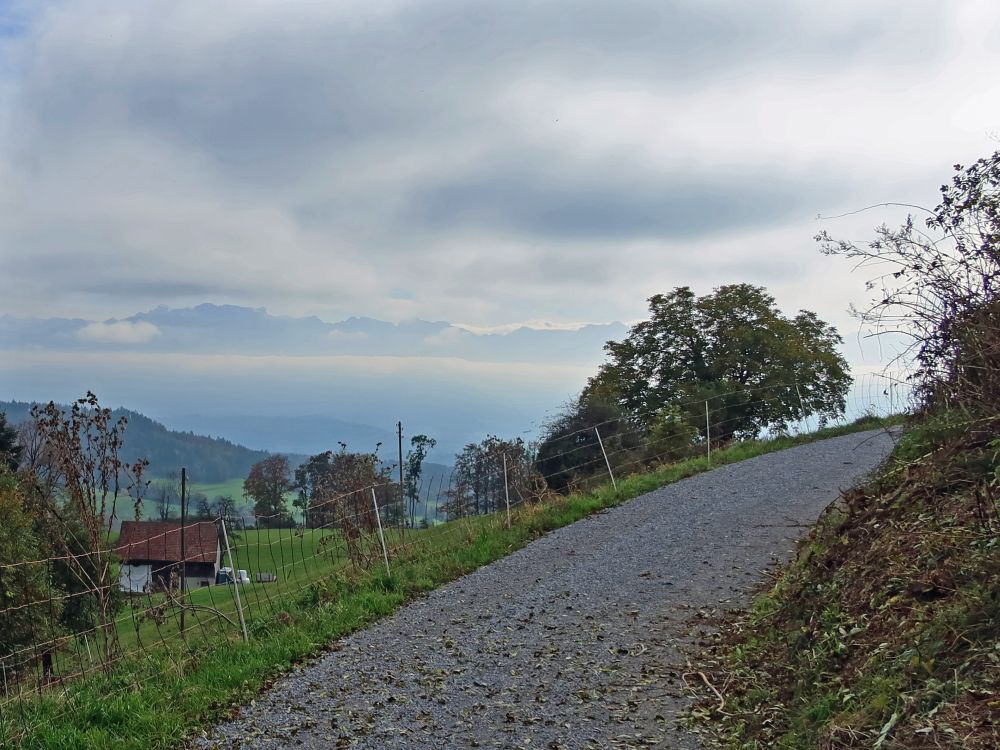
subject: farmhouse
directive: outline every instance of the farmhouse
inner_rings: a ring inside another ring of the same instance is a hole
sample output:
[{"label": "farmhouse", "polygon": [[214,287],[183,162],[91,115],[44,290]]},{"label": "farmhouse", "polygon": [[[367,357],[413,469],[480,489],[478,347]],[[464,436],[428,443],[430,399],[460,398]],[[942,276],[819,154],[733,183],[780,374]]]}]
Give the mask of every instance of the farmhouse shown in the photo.
[{"label": "farmhouse", "polygon": [[186,558],[186,587],[190,589],[210,585],[215,582],[221,559],[221,547],[216,526],[211,522],[188,523],[183,529],[184,556],[182,556],[182,528],[180,523],[162,522],[126,521],[122,523],[120,536],[114,550],[121,558],[120,588],[126,592],[135,593],[168,588],[172,580],[178,586],[182,568],[181,561]]}]

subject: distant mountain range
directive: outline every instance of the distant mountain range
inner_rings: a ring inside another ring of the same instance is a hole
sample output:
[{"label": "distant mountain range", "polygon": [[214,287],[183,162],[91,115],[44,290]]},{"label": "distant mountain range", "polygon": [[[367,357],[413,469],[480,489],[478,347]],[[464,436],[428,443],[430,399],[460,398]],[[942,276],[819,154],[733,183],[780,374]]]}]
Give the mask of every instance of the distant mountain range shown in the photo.
[{"label": "distant mountain range", "polygon": [[590,324],[566,328],[520,326],[500,332],[477,332],[453,323],[417,319],[393,323],[365,317],[352,317],[332,324],[315,317],[290,317],[270,315],[265,309],[204,303],[190,308],[170,308],[162,306],[124,318],[94,321],[77,318],[22,318],[9,315],[0,316],[0,350],[111,351],[176,352],[205,354],[290,355],[337,355],[455,357],[476,361],[519,362],[594,362],[607,339],[620,338],[627,328],[623,323]]}]

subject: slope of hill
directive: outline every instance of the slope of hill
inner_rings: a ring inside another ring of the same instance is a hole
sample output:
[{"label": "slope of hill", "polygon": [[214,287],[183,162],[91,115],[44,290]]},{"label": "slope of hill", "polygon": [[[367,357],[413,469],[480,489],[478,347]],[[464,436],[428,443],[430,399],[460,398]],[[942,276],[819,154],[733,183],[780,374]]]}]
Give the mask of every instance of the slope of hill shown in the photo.
[{"label": "slope of hill", "polygon": [[989,750],[1000,746],[1000,508],[995,490],[1000,472],[997,418],[970,422],[964,419],[934,420],[916,425],[900,442],[891,460],[871,482],[852,490],[826,514],[801,544],[798,560],[782,572],[774,588],[756,601],[750,611],[722,625],[721,643],[706,654],[696,668],[715,689],[707,691],[694,715],[722,734],[727,748],[953,748]]},{"label": "slope of hill", "polygon": [[[115,417],[124,416],[128,418],[123,455],[125,461],[133,461],[141,457],[149,459],[149,477],[169,477],[185,467],[194,486],[207,485],[206,494],[228,494],[238,497],[242,492],[217,492],[215,486],[245,477],[254,463],[276,452],[284,453],[293,467],[304,461],[308,454],[337,449],[339,441],[346,443],[351,451],[373,451],[377,442],[383,442],[381,453],[394,478],[397,471],[394,434],[374,427],[324,418],[271,418],[267,417],[191,418],[196,430],[173,430],[139,412],[120,408],[114,411]],[[439,497],[448,486],[452,469],[449,465],[429,461],[424,464],[421,498],[426,499],[429,518],[434,520]],[[29,418],[32,402],[0,401],[0,412],[6,413],[9,422],[15,425]],[[198,432],[227,433],[231,438],[235,434],[239,441],[205,435]],[[268,450],[244,447],[243,441],[267,446]],[[426,510],[422,501],[417,514],[423,516]]]},{"label": "slope of hill", "polygon": [[[192,432],[174,431],[140,413],[124,409],[116,409],[113,415],[127,417],[123,458],[129,462],[142,457],[150,460],[149,473],[153,476],[166,476],[186,467],[192,480],[200,482],[221,482],[237,477],[245,476],[253,464],[269,455],[267,451],[250,449],[222,438],[199,435]],[[32,404],[27,402],[0,402],[0,411],[6,412],[9,422],[15,425],[29,418]]]}]

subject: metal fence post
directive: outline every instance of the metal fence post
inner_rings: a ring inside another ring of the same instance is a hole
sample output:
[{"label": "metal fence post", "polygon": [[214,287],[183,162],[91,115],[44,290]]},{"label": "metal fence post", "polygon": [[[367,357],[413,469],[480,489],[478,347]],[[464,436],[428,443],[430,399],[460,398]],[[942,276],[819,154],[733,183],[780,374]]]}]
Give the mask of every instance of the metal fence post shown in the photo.
[{"label": "metal fence post", "polygon": [[380,538],[387,575],[391,575],[386,545],[378,507],[376,492],[374,487],[372,487],[371,492],[373,500],[373,504],[377,523],[379,538]]},{"label": "metal fence post", "polygon": [[186,591],[186,540],[187,510],[186,505],[187,483],[186,467],[181,467],[181,494],[180,498],[181,508],[181,528],[180,533],[181,559],[180,588],[182,605],[180,612],[180,625],[181,637],[184,638],[185,628],[185,606],[184,606]]},{"label": "metal fence post", "polygon": [[709,401],[706,398],[705,404],[706,434],[707,460],[711,462],[711,446],[710,423]]},{"label": "metal fence post", "polygon": [[508,479],[508,470],[506,452],[503,456],[504,484],[506,505],[507,525],[509,529],[511,526],[511,516]]},{"label": "metal fence post", "polygon": [[234,566],[232,553],[226,528],[225,519],[220,519],[224,542],[229,562],[233,583],[238,616],[244,642],[249,641],[241,600],[239,587],[241,584],[239,580],[238,573]]},{"label": "metal fence post", "polygon": [[797,382],[795,382],[795,389],[799,400],[800,408],[801,419],[805,424],[807,431],[810,431],[810,429],[806,411],[800,388],[799,387]]},{"label": "metal fence post", "polygon": [[601,436],[597,427],[594,428],[594,429],[600,445],[607,467],[612,483],[613,489],[617,490],[616,480],[611,467]]}]

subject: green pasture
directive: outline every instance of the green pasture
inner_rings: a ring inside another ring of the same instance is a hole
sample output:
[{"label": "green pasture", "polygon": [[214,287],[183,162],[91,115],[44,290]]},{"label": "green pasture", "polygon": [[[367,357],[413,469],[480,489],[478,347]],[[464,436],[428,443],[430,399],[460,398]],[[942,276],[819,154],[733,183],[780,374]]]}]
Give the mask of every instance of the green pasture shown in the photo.
[{"label": "green pasture", "polygon": [[[190,649],[240,638],[239,611],[241,607],[248,627],[273,618],[311,586],[342,576],[350,577],[355,571],[383,564],[381,545],[376,534],[364,535],[356,545],[363,559],[355,566],[339,531],[322,529],[248,529],[229,536],[229,550],[223,547],[221,566],[247,571],[251,582],[239,585],[239,604],[236,584],[211,585],[188,590],[182,597],[179,592],[169,597],[163,593],[129,595],[116,618],[118,641],[125,658],[166,645],[182,645]],[[385,538],[393,560],[406,559],[421,550],[435,549],[458,531],[460,523],[420,530],[386,529]],[[96,665],[96,645],[92,632],[87,639],[76,637],[56,656],[56,674],[70,675]],[[273,574],[278,579],[272,582],[257,582],[257,574]]]},{"label": "green pasture", "polygon": [[237,504],[243,503],[244,492],[243,485],[244,478],[237,477],[218,483],[203,483],[195,481],[190,482],[189,487],[190,495],[199,492],[207,496],[211,502],[218,496],[227,496],[232,497]]}]

